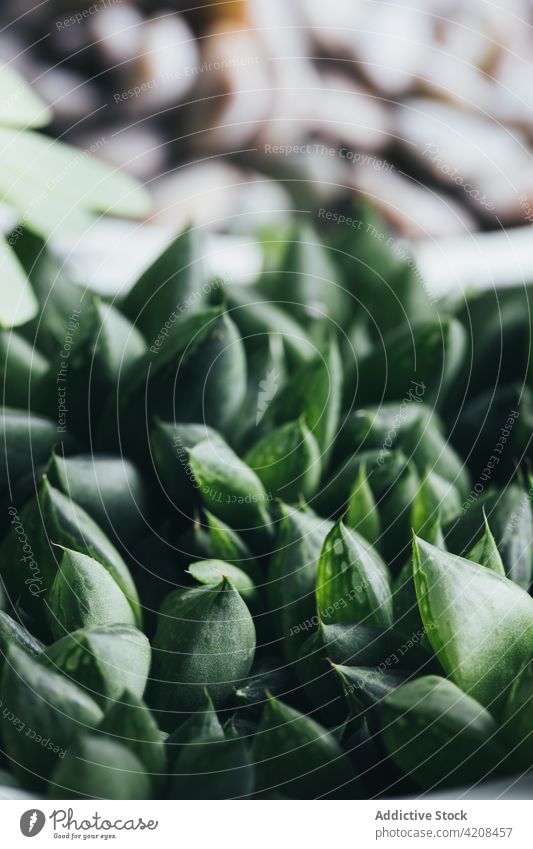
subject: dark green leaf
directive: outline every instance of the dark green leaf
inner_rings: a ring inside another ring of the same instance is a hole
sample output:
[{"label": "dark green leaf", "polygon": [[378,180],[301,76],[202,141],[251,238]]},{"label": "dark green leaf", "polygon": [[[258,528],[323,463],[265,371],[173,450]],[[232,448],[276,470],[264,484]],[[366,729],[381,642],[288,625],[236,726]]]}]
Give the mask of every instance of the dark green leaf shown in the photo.
[{"label": "dark green leaf", "polygon": [[64,549],[62,558],[48,597],[46,616],[53,635],[59,640],[66,633],[82,628],[120,624],[125,625],[135,625],[134,615],[130,603],[110,573],[99,563],[90,557],[79,552]]},{"label": "dark green leaf", "polygon": [[513,582],[484,567],[443,551],[420,539],[415,539],[413,546],[414,578],[420,612],[427,636],[444,670],[459,687],[492,711],[497,712],[509,686],[523,664],[531,655],[533,648],[533,599]]},{"label": "dark green leaf", "polygon": [[47,648],[43,658],[49,667],[62,673],[76,684],[84,689],[106,710],[121,696],[122,692],[126,689],[136,697],[142,698],[147,681],[151,656],[150,645],[144,634],[135,628],[124,625],[88,626],[67,634]]},{"label": "dark green leaf", "polygon": [[250,671],[255,649],[255,631],[252,618],[243,600],[227,579],[223,579],[220,584],[174,592],[167,597],[160,611],[157,630],[153,644],[152,688],[148,702],[157,712],[162,728],[175,727],[177,717],[195,710],[202,702],[204,688],[208,687],[215,704],[220,705],[229,699],[234,687]]},{"label": "dark green leaf", "polygon": [[320,452],[316,441],[302,418],[268,432],[245,456],[245,461],[256,473],[267,491],[287,502],[296,502],[301,497],[308,499],[313,495],[319,485],[321,474],[321,461]]},{"label": "dark green leaf", "polygon": [[324,796],[346,798],[362,798],[363,790],[356,778],[351,764],[332,735],[312,719],[271,697],[265,707],[260,727],[254,739],[252,755],[256,770],[256,790],[262,794],[275,791],[294,799],[316,798]]},{"label": "dark green leaf", "polygon": [[12,768],[26,787],[40,789],[54,767],[65,755],[75,738],[89,728],[96,726],[102,720],[102,711],[89,696],[63,676],[52,671],[17,647],[12,646],[5,664],[2,680],[2,740],[7,753],[12,760]]},{"label": "dark green leaf", "polygon": [[499,764],[503,755],[495,740],[497,725],[490,713],[471,697],[465,694],[452,682],[436,676],[426,676],[397,688],[380,703],[383,739],[390,754],[403,771],[426,789],[472,783],[486,778]]},{"label": "dark green leaf", "polygon": [[360,535],[344,526],[340,519],[326,538],[320,557],[317,578],[316,596],[318,612],[322,620],[328,624],[348,623],[373,625],[377,627],[386,628],[392,624],[392,599],[390,587],[390,577],[386,566],[377,553]]},{"label": "dark green leaf", "polygon": [[86,734],[77,740],[51,776],[48,791],[49,799],[124,799],[135,800],[149,799],[151,795],[149,778],[141,761],[127,746],[100,734]]}]

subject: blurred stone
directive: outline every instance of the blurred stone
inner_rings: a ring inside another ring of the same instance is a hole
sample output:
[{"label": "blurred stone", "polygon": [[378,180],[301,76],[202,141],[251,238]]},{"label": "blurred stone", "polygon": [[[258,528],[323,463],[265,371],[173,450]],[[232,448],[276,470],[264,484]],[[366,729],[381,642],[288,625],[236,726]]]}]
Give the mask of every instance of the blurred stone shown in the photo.
[{"label": "blurred stone", "polygon": [[160,178],[153,186],[154,204],[154,221],[179,232],[191,218],[201,225],[209,225],[216,229],[238,232],[253,232],[258,228],[278,221],[291,207],[291,202],[281,185],[255,172],[243,170],[230,164],[214,161],[190,164]]},{"label": "blurred stone", "polygon": [[396,232],[413,239],[450,236],[469,232],[476,227],[475,218],[458,202],[410,178],[395,169],[392,164],[367,155],[367,162],[362,158],[359,164],[354,164],[350,175],[351,183],[356,190],[367,196]]}]

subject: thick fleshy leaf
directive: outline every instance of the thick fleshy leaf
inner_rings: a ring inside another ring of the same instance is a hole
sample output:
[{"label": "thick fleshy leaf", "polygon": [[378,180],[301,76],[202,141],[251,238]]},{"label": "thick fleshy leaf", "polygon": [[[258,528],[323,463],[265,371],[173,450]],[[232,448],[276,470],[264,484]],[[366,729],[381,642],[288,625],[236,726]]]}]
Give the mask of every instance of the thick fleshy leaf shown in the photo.
[{"label": "thick fleshy leaf", "polygon": [[502,730],[505,737],[513,747],[511,757],[517,768],[529,770],[533,764],[533,661],[531,658],[519,673],[511,688],[503,710],[502,721]]},{"label": "thick fleshy leaf", "polygon": [[[148,353],[119,388],[118,406],[120,437],[131,445],[131,450],[140,453],[144,446],[139,444],[139,434],[146,434],[146,422],[149,427],[156,418],[168,421],[205,423],[223,432],[230,432],[233,423],[239,414],[246,389],[246,362],[241,337],[230,317],[217,308],[186,315],[177,323],[174,331],[164,346]],[[117,415],[117,399],[113,398],[108,407],[108,414],[115,419]],[[109,426],[106,421],[106,429],[101,432],[101,441],[105,446],[110,440]],[[107,417],[104,412],[102,425]]]},{"label": "thick fleshy leaf", "polygon": [[423,479],[413,502],[411,512],[411,528],[425,539],[436,521],[446,522],[461,510],[461,500],[458,492],[450,482],[440,477],[437,473],[429,471]]},{"label": "thick fleshy leaf", "polygon": [[391,333],[360,365],[358,372],[357,404],[375,403],[381,400],[401,400],[409,387],[415,382],[423,388],[424,400],[429,404],[432,399],[443,398],[452,384],[462,363],[466,346],[466,333],[462,325],[454,319],[446,318],[415,323]]},{"label": "thick fleshy leaf", "polygon": [[106,799],[149,799],[151,795],[150,782],[144,766],[136,755],[126,746],[103,735],[93,733],[84,735],[75,741],[64,759],[55,769],[50,779],[48,795],[51,799]]},{"label": "thick fleshy leaf", "polygon": [[401,769],[425,789],[471,783],[487,778],[501,764],[503,753],[495,739],[497,724],[489,712],[470,696],[465,694],[452,682],[437,676],[426,676],[396,689],[381,702],[380,709],[383,739],[390,754]]},{"label": "thick fleshy leaf", "polygon": [[40,655],[44,649],[44,645],[29,632],[25,627],[10,616],[5,612],[0,610],[0,672],[3,667],[4,661],[8,653],[10,646],[14,645],[25,652],[30,655]]},{"label": "thick fleshy leaf", "polygon": [[372,545],[378,543],[380,536],[380,519],[375,499],[368,481],[364,464],[360,468],[350,496],[348,511],[345,522],[348,527],[356,531]]},{"label": "thick fleshy leaf", "polygon": [[[49,669],[17,647],[12,646],[4,666],[1,694],[3,708],[2,721],[2,740],[7,753],[12,760],[12,767],[15,773],[28,788],[42,789],[44,779],[48,778],[55,765],[65,758],[66,752],[77,737],[100,722],[103,715],[97,704],[85,692],[61,675]],[[42,746],[42,741],[51,744]]]},{"label": "thick fleshy leaf", "polygon": [[248,678],[239,685],[234,694],[234,700],[238,707],[237,720],[245,709],[247,717],[252,716],[254,720],[259,719],[263,709],[270,695],[282,698],[297,689],[298,685],[293,672],[292,667],[279,658],[274,656],[256,660]]},{"label": "thick fleshy leaf", "polygon": [[386,566],[377,553],[357,532],[347,529],[340,519],[326,538],[320,557],[318,569],[316,591],[317,609],[322,621],[328,624],[348,623],[373,625],[377,627],[386,628],[392,625],[392,598],[390,586],[390,577]]},{"label": "thick fleshy leaf", "polygon": [[113,704],[105,716],[98,729],[100,733],[104,733],[132,751],[142,763],[150,779],[157,784],[161,784],[166,772],[166,760],[164,744],[158,727],[151,713],[142,699],[127,689],[120,696]]},{"label": "thick fleshy leaf", "polygon": [[341,284],[339,273],[328,252],[313,229],[307,225],[297,226],[287,239],[284,253],[279,270],[274,272],[268,271],[260,280],[259,287],[270,299],[283,305],[284,310],[303,323],[329,318],[344,325],[348,321],[355,302]]},{"label": "thick fleshy leaf", "polygon": [[65,433],[59,432],[57,423],[47,418],[31,414],[24,410],[19,410],[2,407],[0,411],[0,443],[2,447],[0,454],[0,488],[4,488],[9,480],[13,484],[21,477],[46,461],[55,445],[62,444],[64,449],[74,448],[74,441]]},{"label": "thick fleshy leaf", "polygon": [[271,697],[265,706],[260,727],[254,739],[252,755],[256,770],[256,789],[258,793],[278,792],[289,798],[300,799],[323,797],[360,798],[364,796],[363,790],[356,778],[351,764],[332,734],[309,717]]},{"label": "thick fleshy leaf", "polygon": [[39,305],[30,284],[16,255],[4,238],[0,235],[0,272],[3,283],[0,296],[0,328],[7,328],[22,325],[34,318],[38,311]]},{"label": "thick fleshy leaf", "polygon": [[[136,589],[126,564],[117,550],[90,516],[75,502],[53,487],[45,477],[40,483],[38,495],[30,500],[18,514],[14,508],[12,527],[0,546],[0,569],[10,595],[18,598],[22,608],[38,616],[42,615],[42,599],[50,589],[57,571],[57,563],[62,555],[61,547],[72,549],[88,555],[102,565],[114,579],[129,601],[137,623],[141,622],[141,613]],[[20,556],[30,557],[30,552],[20,554],[19,525],[31,541],[31,558],[23,561]]]},{"label": "thick fleshy leaf", "polygon": [[48,597],[46,616],[53,635],[58,639],[77,629],[119,624],[124,625],[135,625],[134,615],[130,603],[112,576],[99,562],[80,552],[64,549],[62,558]]},{"label": "thick fleshy leaf", "polygon": [[49,123],[53,117],[48,107],[25,80],[9,65],[3,64],[0,68],[0,125],[16,127],[23,129],[41,127]]},{"label": "thick fleshy leaf", "polygon": [[219,584],[173,592],[167,597],[160,611],[157,630],[153,643],[152,684],[148,702],[157,713],[159,724],[165,728],[173,728],[179,719],[202,704],[204,687],[207,687],[217,707],[227,701],[238,682],[247,675],[252,665],[255,648],[255,630],[252,618],[243,600],[227,579],[223,579]]},{"label": "thick fleshy leaf", "polygon": [[250,754],[243,740],[236,737],[231,739],[217,740],[198,740],[194,746],[183,750],[174,762],[170,776],[169,798],[181,800],[186,799],[235,799],[247,797],[252,793],[254,784],[254,769]]},{"label": "thick fleshy leaf", "polygon": [[238,534],[220,519],[205,509],[201,518],[196,519],[191,529],[180,540],[180,546],[184,555],[189,560],[195,559],[208,560],[221,560],[236,566],[248,575],[254,583],[261,583],[263,574],[250,549]]},{"label": "thick fleshy leaf", "polygon": [[123,625],[108,625],[88,627],[67,634],[47,648],[43,658],[49,667],[63,674],[76,684],[81,687],[107,711],[126,689],[138,698],[142,698],[147,680],[151,656],[150,645],[145,635],[134,627]]},{"label": "thick fleshy leaf", "polygon": [[0,331],[0,384],[2,388],[2,396],[6,406],[25,409],[39,409],[39,391],[48,371],[49,366],[47,361],[36,348],[31,345],[21,336],[13,331]]},{"label": "thick fleshy leaf", "polygon": [[293,364],[300,364],[312,358],[314,354],[314,349],[303,327],[284,311],[282,304],[277,304],[265,299],[254,290],[243,287],[233,287],[229,294],[229,310],[245,341],[266,334],[282,339],[287,355]]},{"label": "thick fleshy leaf", "polygon": [[376,449],[366,451],[357,452],[346,459],[332,472],[311,503],[318,513],[325,516],[337,515],[348,509],[350,496],[353,486],[363,465],[365,468],[370,486],[376,500],[381,499],[394,484],[406,467],[407,461],[404,455],[399,451],[386,452]]},{"label": "thick fleshy leaf", "polygon": [[321,473],[321,464],[320,453],[316,440],[302,418],[275,429],[268,433],[245,454],[245,461],[255,472],[268,492],[288,502],[297,502],[300,497],[307,499],[313,495],[319,485]]},{"label": "thick fleshy leaf", "polygon": [[[393,602],[395,627],[404,633],[421,635],[422,640],[426,645],[425,629],[420,614],[413,576],[413,560],[411,555],[399,572],[393,583]],[[432,524],[427,521],[422,532],[418,535],[443,551],[446,550],[439,516],[437,515]]]},{"label": "thick fleshy leaf", "polygon": [[205,440],[188,451],[188,461],[203,506],[215,515],[239,531],[247,531],[261,537],[270,535],[270,522],[268,507],[273,495],[266,491],[258,476],[226,445]]},{"label": "thick fleshy leaf", "polygon": [[209,289],[203,264],[201,243],[197,230],[189,226],[173,240],[170,244],[142,274],[121,303],[122,310],[143,333],[147,341],[157,351],[161,348],[172,333],[178,319],[185,314],[199,309],[205,300],[205,291]]},{"label": "thick fleshy leaf", "polygon": [[226,738],[208,690],[204,689],[199,698],[199,706],[185,721],[181,722],[167,738],[165,742],[169,763],[172,764],[182,753],[185,749],[195,746],[198,742],[209,741],[221,741]]},{"label": "thick fleshy leaf", "polygon": [[126,545],[139,536],[146,527],[149,500],[148,493],[139,469],[125,457],[91,454],[63,457],[54,453],[48,465],[46,473],[50,484],[81,506],[109,536]]},{"label": "thick fleshy leaf", "polygon": [[380,505],[380,513],[383,531],[381,549],[388,563],[395,566],[404,562],[409,553],[412,539],[412,521],[413,507],[420,489],[420,479],[413,463],[408,463],[393,482],[384,496]]},{"label": "thick fleshy leaf", "polygon": [[487,520],[485,516],[485,531],[483,535],[477,543],[473,547],[467,555],[468,560],[486,567],[505,578],[505,571],[501,557]]},{"label": "thick fleshy leaf", "polygon": [[391,693],[405,682],[411,676],[404,670],[395,670],[388,672],[383,672],[376,668],[346,666],[333,664],[333,669],[339,677],[343,688],[343,693],[353,717],[360,717],[373,710]]},{"label": "thick fleshy leaf", "polygon": [[264,418],[264,422],[274,421],[279,424],[302,417],[319,445],[324,460],[329,455],[338,429],[341,409],[342,391],[342,366],[336,341],[331,337],[323,352],[297,369],[284,388],[277,394]]},{"label": "thick fleshy leaf", "polygon": [[313,630],[318,621],[316,614],[315,591],[318,563],[324,541],[332,526],[330,522],[320,518],[311,511],[304,511],[281,504],[276,545],[269,564],[268,581],[268,598],[273,630],[276,638],[281,642],[283,650],[289,660],[294,660],[298,655],[302,641],[309,637],[309,629]]},{"label": "thick fleshy leaf", "polygon": [[247,604],[252,607],[257,604],[258,594],[254,584],[250,577],[241,569],[237,566],[220,560],[204,560],[190,564],[188,571],[196,581],[204,585],[208,585],[219,584],[223,577],[228,577],[233,586],[240,594]]},{"label": "thick fleshy leaf", "polygon": [[513,582],[480,565],[443,551],[420,539],[415,539],[413,546],[414,580],[420,612],[427,636],[443,668],[451,679],[464,691],[495,713],[499,711],[507,690],[522,666],[533,653],[533,599]]},{"label": "thick fleshy leaf", "polygon": [[518,484],[511,484],[501,491],[484,491],[483,484],[479,483],[471,492],[463,505],[463,509],[459,515],[448,523],[444,528],[447,545],[454,553],[465,556],[485,532],[485,519],[488,520],[502,559],[507,576],[524,589],[529,589],[533,575],[533,515],[528,494]]},{"label": "thick fleshy leaf", "polygon": [[109,212],[114,215],[135,217],[147,214],[151,205],[148,193],[132,177],[105,163],[88,153],[32,131],[21,132],[0,126],[0,146],[6,171],[11,182],[35,186],[34,207],[38,206],[35,202],[35,196],[44,195],[42,205],[48,212],[52,198],[63,198],[66,204],[78,206],[96,212]]}]

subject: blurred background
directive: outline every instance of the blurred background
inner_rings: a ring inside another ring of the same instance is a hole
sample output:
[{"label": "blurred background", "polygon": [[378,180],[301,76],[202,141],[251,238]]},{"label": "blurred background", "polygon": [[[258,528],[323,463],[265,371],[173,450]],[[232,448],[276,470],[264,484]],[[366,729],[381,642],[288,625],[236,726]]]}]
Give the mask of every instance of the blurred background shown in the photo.
[{"label": "blurred background", "polygon": [[531,71],[533,4],[528,0],[328,0],[227,0],[213,3],[139,2],[132,0],[3,0],[0,13],[0,58],[24,74],[54,111],[50,132],[130,172],[148,185],[154,200],[153,214],[143,226],[105,219],[68,258],[74,272],[103,289],[115,287],[119,278],[133,279],[153,254],[191,219],[212,232],[218,263],[227,274],[253,274],[258,260],[252,237],[280,224],[296,209],[308,214],[316,225],[322,208],[347,212],[364,200],[377,209],[412,250],[430,286],[437,295],[454,287],[515,283],[533,278],[533,249],[530,232],[533,215],[533,92]]}]

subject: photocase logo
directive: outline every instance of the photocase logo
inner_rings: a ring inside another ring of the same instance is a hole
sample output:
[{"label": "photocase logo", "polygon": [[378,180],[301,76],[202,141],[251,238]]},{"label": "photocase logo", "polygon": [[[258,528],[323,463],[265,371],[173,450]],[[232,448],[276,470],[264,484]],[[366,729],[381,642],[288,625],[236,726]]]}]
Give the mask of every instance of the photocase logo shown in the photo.
[{"label": "photocase logo", "polygon": [[275,368],[273,368],[267,372],[265,380],[260,381],[259,386],[256,421],[256,426],[258,425],[266,412],[270,403],[278,392],[279,386],[279,376]]},{"label": "photocase logo", "polygon": [[22,814],[20,821],[20,828],[23,835],[27,837],[33,837],[40,833],[44,826],[46,821],[45,815],[41,810],[35,809],[30,809]]}]

